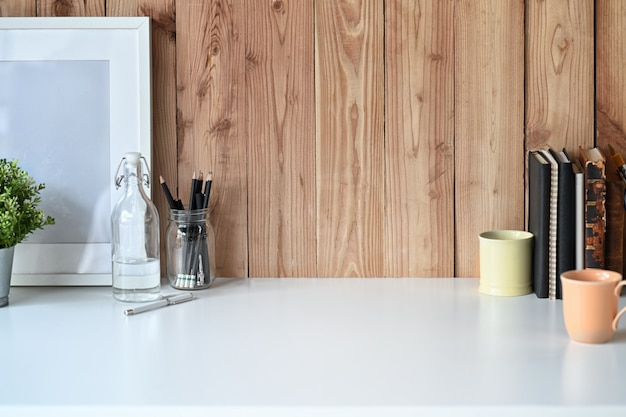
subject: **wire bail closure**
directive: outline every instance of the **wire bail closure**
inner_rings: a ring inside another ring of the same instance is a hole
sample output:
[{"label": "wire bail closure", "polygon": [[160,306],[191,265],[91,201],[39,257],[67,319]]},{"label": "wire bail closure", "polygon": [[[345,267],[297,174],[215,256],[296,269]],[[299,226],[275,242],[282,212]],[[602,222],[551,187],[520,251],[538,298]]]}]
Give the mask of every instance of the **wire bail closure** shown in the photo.
[{"label": "wire bail closure", "polygon": [[[140,157],[140,161],[144,166],[147,173],[142,174],[142,182],[145,187],[150,188],[150,170],[147,161],[143,155]],[[127,157],[122,157],[118,165],[115,176],[115,182],[116,190],[120,188],[121,184],[124,179],[124,174],[120,175],[120,170],[123,164]]]}]

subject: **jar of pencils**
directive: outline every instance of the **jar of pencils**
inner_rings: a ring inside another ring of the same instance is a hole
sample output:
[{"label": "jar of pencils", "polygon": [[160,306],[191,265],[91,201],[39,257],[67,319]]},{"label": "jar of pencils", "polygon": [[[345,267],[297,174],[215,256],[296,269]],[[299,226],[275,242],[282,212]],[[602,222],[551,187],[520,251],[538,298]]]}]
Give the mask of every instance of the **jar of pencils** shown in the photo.
[{"label": "jar of pencils", "polygon": [[210,287],[215,278],[215,237],[213,228],[210,222],[209,209],[201,209],[187,210],[169,209],[169,222],[166,234],[166,265],[167,275],[170,285],[174,288],[183,290],[204,289]]}]

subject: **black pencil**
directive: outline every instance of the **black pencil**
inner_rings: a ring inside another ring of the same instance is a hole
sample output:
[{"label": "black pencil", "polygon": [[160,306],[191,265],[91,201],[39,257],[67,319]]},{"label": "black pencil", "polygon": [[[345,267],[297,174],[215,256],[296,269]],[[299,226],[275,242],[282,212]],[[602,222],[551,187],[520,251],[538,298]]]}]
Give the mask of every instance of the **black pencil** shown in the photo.
[{"label": "black pencil", "polygon": [[189,203],[188,210],[193,210],[195,205],[195,195],[197,187],[197,184],[198,180],[195,171],[194,172],[192,178],[191,184],[190,197]]},{"label": "black pencil", "polygon": [[161,186],[164,192],[169,205],[171,209],[175,209],[177,208],[177,204],[175,200],[174,200],[170,191],[163,177],[161,176],[160,175],[160,180]]},{"label": "black pencil", "polygon": [[204,195],[201,193],[196,193],[195,196],[195,208],[198,209],[204,208],[203,207]]},{"label": "black pencil", "polygon": [[208,205],[212,183],[212,177],[213,175],[211,171],[209,171],[205,185],[204,194],[204,199],[202,207],[204,209],[208,208]]},{"label": "black pencil", "polygon": [[[200,173],[197,179],[195,191],[195,194],[200,194],[202,191],[202,185],[204,177],[204,175],[202,171],[200,171]],[[200,207],[195,207],[198,208]]]}]

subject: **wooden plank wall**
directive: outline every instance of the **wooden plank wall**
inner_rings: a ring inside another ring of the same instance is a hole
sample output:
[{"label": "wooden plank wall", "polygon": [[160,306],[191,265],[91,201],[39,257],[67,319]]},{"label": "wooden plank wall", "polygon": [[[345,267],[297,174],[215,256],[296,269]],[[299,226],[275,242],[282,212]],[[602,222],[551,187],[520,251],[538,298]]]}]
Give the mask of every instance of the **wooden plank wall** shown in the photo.
[{"label": "wooden plank wall", "polygon": [[[600,0],[596,6],[596,110],[597,144],[608,156],[607,145],[612,144],[622,155],[626,155],[626,93],[626,80],[623,69],[626,64],[626,40],[617,34],[623,33],[622,27],[626,24],[626,3],[618,1],[605,2]],[[624,272],[626,268],[623,253],[626,244],[624,240],[624,230],[617,227],[607,227],[607,251],[618,255],[606,257],[607,268]],[[624,185],[614,173],[614,165],[608,172],[607,177],[609,181],[607,185],[607,201],[616,201],[615,210],[619,213],[613,214],[613,218],[624,217],[624,212],[621,208],[624,194]],[[606,215],[611,216],[611,212],[609,208]]]},{"label": "wooden plank wall", "polygon": [[[457,276],[478,276],[478,234],[489,229],[520,229],[524,227],[524,136],[523,131],[524,75],[524,1],[473,0],[456,2],[455,21],[455,136],[454,140],[455,156],[455,201],[456,262],[455,269]],[[463,228],[463,233],[459,233],[459,227]]]},{"label": "wooden plank wall", "polygon": [[[163,175],[185,201],[193,171],[214,171],[211,220],[217,230],[217,274],[227,277],[293,276],[298,277],[477,277],[477,234],[490,228],[524,228],[526,149],[545,143],[574,152],[580,146],[606,145],[609,140],[621,151],[626,152],[626,74],[621,70],[626,62],[623,28],[626,23],[626,7],[621,0],[337,0],[0,0],[0,16],[150,16],[153,20],[153,173]],[[166,203],[159,191],[153,195],[166,229]]]}]

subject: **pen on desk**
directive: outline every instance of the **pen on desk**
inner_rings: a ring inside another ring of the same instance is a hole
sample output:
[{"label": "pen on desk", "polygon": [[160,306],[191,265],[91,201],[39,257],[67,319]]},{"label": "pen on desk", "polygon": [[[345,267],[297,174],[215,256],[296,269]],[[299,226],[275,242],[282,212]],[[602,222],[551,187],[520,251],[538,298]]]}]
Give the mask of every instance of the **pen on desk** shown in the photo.
[{"label": "pen on desk", "polygon": [[125,310],[124,314],[128,316],[137,314],[157,309],[159,308],[177,304],[193,300],[194,298],[193,293],[184,293],[165,297],[161,300],[129,309]]}]

